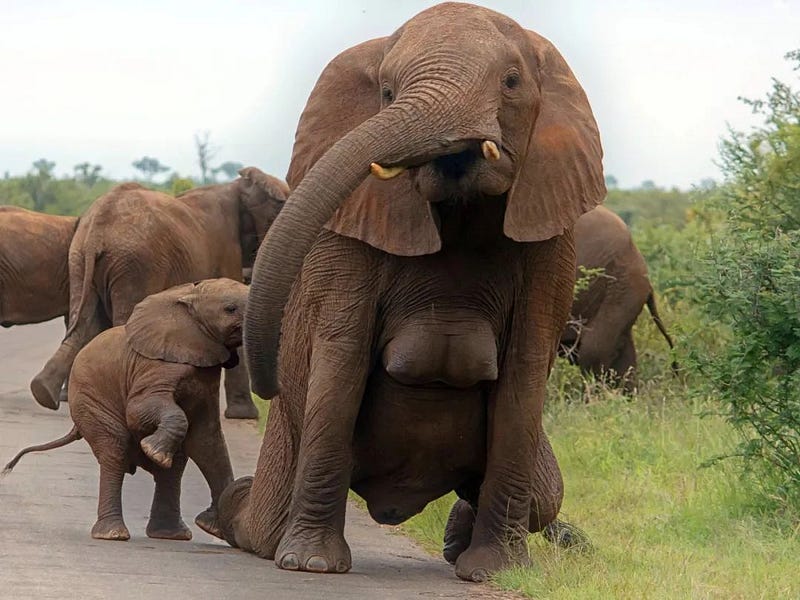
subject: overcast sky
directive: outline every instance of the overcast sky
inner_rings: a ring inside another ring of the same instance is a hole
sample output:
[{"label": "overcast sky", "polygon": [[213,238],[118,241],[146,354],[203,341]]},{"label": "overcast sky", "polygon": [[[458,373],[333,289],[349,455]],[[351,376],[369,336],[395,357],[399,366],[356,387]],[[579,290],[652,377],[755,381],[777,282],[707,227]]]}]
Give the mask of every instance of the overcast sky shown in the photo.
[{"label": "overcast sky", "polygon": [[[416,0],[223,0],[35,0],[0,0],[0,173],[23,174],[34,160],[44,157],[57,162],[56,173],[71,173],[73,165],[86,160],[103,165],[107,174],[119,179],[133,177],[132,161],[148,154],[184,174],[197,174],[192,134],[207,129],[219,149],[216,162],[230,160],[257,166],[282,178],[286,172],[298,116],[320,71],[335,54],[362,41],[391,33],[408,18],[436,2]],[[605,152],[605,170],[627,188],[649,178],[660,185],[688,187],[706,177],[720,177],[714,162],[727,123],[743,129],[755,121],[736,96],[761,97],[769,89],[771,76],[796,83],[797,77],[782,55],[800,45],[800,0],[488,0],[480,3],[506,14],[555,42],[586,90],[600,126]]]}]

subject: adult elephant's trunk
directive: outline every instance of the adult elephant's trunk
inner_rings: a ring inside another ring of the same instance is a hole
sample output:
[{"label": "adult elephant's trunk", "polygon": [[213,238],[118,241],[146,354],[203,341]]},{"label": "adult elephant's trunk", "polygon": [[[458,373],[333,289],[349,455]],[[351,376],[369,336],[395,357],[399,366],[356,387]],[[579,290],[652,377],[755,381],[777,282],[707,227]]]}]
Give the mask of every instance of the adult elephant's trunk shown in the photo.
[{"label": "adult elephant's trunk", "polygon": [[451,107],[447,114],[433,114],[425,108],[443,91],[418,88],[407,92],[393,104],[363,123],[333,145],[317,162],[293,192],[270,229],[258,252],[254,267],[245,322],[244,340],[253,390],[262,398],[270,398],[278,392],[277,369],[278,349],[283,312],[293,284],[302,267],[304,259],[325,224],[343,202],[369,174],[373,162],[385,167],[421,164],[435,157],[464,150],[464,141],[484,138],[500,144],[499,126],[493,113],[482,115],[472,107],[456,105],[449,97],[446,105]]}]

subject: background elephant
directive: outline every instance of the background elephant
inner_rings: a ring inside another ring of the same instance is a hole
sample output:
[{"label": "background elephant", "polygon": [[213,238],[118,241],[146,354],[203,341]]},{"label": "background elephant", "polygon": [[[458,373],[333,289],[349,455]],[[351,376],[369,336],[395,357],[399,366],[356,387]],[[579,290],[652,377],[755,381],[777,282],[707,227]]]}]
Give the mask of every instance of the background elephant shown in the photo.
[{"label": "background elephant", "polygon": [[391,36],[366,42],[342,53],[327,66],[310,97],[298,127],[288,178],[293,193],[257,254],[246,318],[245,345],[255,393],[273,400],[255,477],[236,480],[220,498],[220,523],[227,541],[291,569],[342,573],[352,566],[343,530],[348,486],[365,498],[372,516],[381,523],[400,523],[452,489],[477,508],[476,519],[455,533],[467,541],[456,561],[456,574],[479,582],[504,565],[529,560],[523,531],[541,529],[556,520],[563,492],[560,472],[541,423],[545,384],[571,305],[575,271],[572,224],[605,197],[599,136],[586,96],[560,54],[548,41],[502,15],[477,6],[446,3],[421,12]]},{"label": "background elephant", "polygon": [[125,472],[133,474],[139,465],[153,474],[156,486],[146,535],[156,538],[188,540],[193,536],[182,520],[180,510],[180,483],[188,457],[194,461],[209,484],[212,500],[210,508],[198,515],[195,523],[208,532],[219,536],[216,513],[218,496],[234,477],[219,419],[219,385],[222,366],[233,367],[239,362],[235,349],[241,344],[242,325],[247,289],[243,284],[225,278],[178,286],[148,297],[136,306],[126,326],[115,327],[97,336],[78,353],[72,370],[69,391],[70,412],[75,427],[61,439],[22,450],[2,471],[7,474],[26,452],[53,449],[85,437],[100,465],[98,516],[91,535],[97,539],[127,540],[130,536],[122,517],[121,492]]},{"label": "background elephant", "polygon": [[[70,293],[70,325],[62,345],[31,382],[31,390],[39,405],[54,409],[58,408],[58,392],[78,351],[102,330],[125,323],[135,304],[147,296],[178,284],[222,276],[241,282],[243,266],[250,264],[260,241],[280,210],[288,193],[285,183],[251,167],[241,170],[239,178],[229,183],[197,188],[174,197],[130,183],[117,186],[94,202],[81,219],[70,247],[69,258]],[[226,373],[226,416],[230,418],[257,418],[257,411],[251,400],[246,370],[243,365]]]},{"label": "background elephant", "polygon": [[61,316],[66,317],[69,311],[69,290],[68,255],[70,243],[78,221],[77,217],[48,215],[13,206],[0,206],[0,324],[4,327],[42,322]]},{"label": "background elephant", "polygon": [[673,343],[658,314],[653,288],[648,278],[646,264],[623,220],[602,205],[578,218],[574,231],[578,265],[591,269],[603,268],[603,272],[590,280],[589,286],[578,294],[573,304],[570,321],[561,337],[561,352],[574,364],[578,364],[583,372],[590,372],[599,377],[606,373],[614,384],[621,384],[628,393],[635,388],[637,359],[632,328],[643,307],[647,305],[655,323],[671,348]]}]

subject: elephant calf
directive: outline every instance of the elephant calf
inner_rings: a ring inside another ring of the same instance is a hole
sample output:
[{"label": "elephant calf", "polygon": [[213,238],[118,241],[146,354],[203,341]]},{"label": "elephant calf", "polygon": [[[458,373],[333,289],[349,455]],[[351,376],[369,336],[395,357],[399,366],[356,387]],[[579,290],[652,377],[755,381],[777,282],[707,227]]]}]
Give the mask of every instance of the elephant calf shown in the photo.
[{"label": "elephant calf", "polygon": [[121,489],[125,472],[134,473],[137,465],[153,473],[156,487],[146,532],[149,537],[189,541],[192,535],[180,516],[180,483],[188,457],[196,463],[211,488],[212,505],[195,518],[196,525],[215,536],[221,535],[216,518],[218,496],[232,480],[232,469],[220,424],[219,391],[221,368],[233,368],[239,361],[235,350],[242,343],[242,323],[248,287],[229,279],[215,279],[177,286],[150,296],[136,306],[127,324],[109,329],[92,340],[76,357],[69,385],[69,403],[74,426],[67,435],[55,441],[23,449],[2,471],[8,473],[24,454],[33,451],[50,450],[85,437],[100,465],[98,517],[91,533],[95,539],[126,540],[131,536],[122,518]]}]

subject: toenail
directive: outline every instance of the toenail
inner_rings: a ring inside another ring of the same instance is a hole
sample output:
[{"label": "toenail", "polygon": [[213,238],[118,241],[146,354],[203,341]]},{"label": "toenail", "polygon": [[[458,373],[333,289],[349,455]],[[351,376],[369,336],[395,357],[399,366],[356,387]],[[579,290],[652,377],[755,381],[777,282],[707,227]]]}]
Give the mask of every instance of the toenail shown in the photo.
[{"label": "toenail", "polygon": [[486,569],[475,569],[471,574],[471,579],[476,582],[484,582],[488,579],[488,575]]},{"label": "toenail", "polygon": [[279,566],[283,569],[292,570],[298,570],[300,565],[297,555],[294,553],[288,553],[282,557],[281,561]]},{"label": "toenail", "polygon": [[306,570],[314,572],[326,572],[328,569],[328,563],[323,557],[319,556],[313,556],[308,559],[306,566]]},{"label": "toenail", "polygon": [[346,561],[342,560],[339,560],[336,565],[336,570],[337,572],[342,573],[346,572],[349,570],[349,566]]}]

